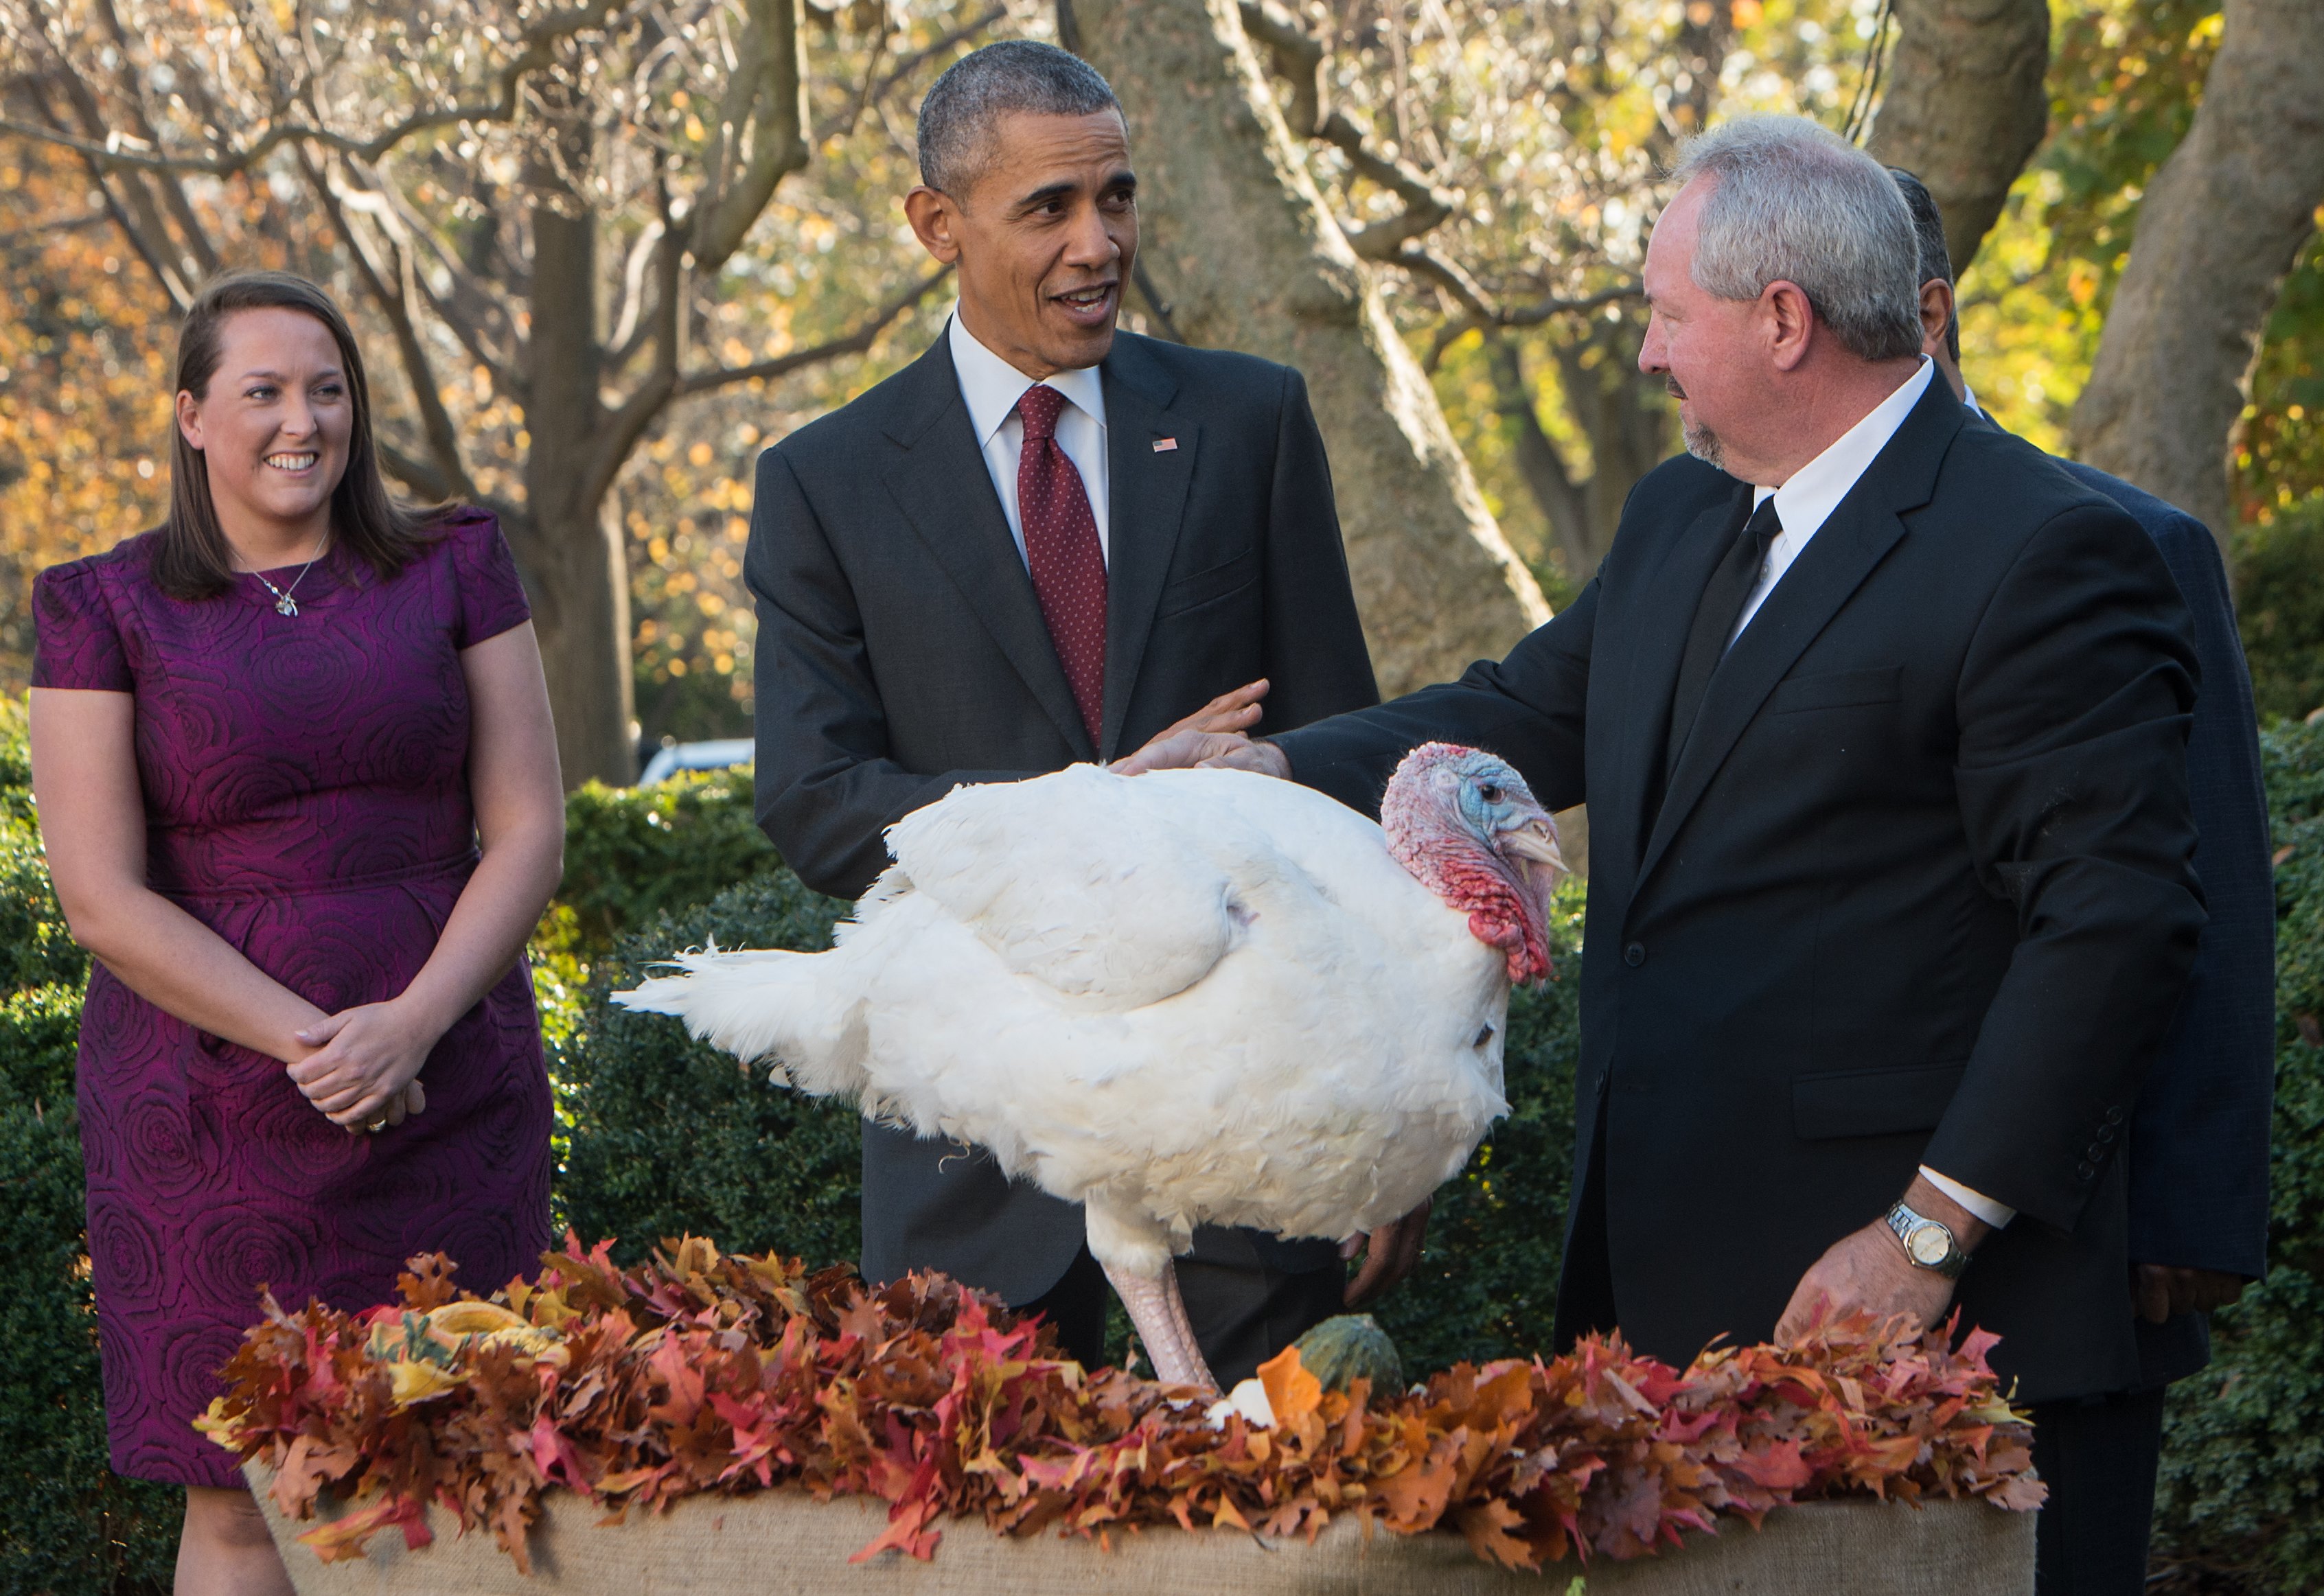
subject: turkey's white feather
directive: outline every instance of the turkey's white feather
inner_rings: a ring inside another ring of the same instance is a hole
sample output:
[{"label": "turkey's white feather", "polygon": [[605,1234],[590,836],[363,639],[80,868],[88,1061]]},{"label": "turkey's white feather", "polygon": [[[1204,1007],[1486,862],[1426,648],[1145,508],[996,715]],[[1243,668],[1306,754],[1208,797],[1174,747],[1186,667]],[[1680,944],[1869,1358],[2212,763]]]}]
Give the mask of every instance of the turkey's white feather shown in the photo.
[{"label": "turkey's white feather", "polygon": [[794,1086],[853,1098],[868,1115],[990,1149],[1004,1169],[1089,1208],[1091,1245],[1102,1261],[1151,1275],[1202,1222],[1336,1238],[1402,1216],[1462,1166],[1492,1119],[1501,1114],[1506,961],[1389,855],[1379,826],[1326,797],[1283,781],[1227,770],[1167,771],[1127,779],[1085,765],[1020,783],[963,789],[890,828],[897,862],[827,955],[716,952],[680,955],[686,975],[650,981],[619,1001],[682,1016],[693,1032],[747,1058],[771,1058]]}]

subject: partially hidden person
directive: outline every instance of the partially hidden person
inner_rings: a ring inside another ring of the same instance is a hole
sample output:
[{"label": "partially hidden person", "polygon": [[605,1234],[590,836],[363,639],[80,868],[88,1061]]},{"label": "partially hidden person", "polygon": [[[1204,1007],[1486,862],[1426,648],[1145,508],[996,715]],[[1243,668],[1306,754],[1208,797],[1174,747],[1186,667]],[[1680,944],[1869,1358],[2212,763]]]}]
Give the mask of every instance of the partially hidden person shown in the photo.
[{"label": "partially hidden person", "polygon": [[[1683,1362],[1713,1339],[1793,1338],[1833,1313],[1960,1319],[2001,1335],[1993,1361],[2051,1447],[2106,1445],[2116,1418],[2098,1398],[2140,1383],[2143,1351],[2128,1305],[2133,1114],[2179,1008],[2205,923],[2185,752],[2199,669],[2189,610],[2154,544],[2123,509],[2022,441],[1975,421],[1922,352],[1917,250],[1910,211],[1885,168],[1830,132],[1792,117],[1745,117],[1685,145],[1644,264],[1650,318],[1638,364],[1675,395],[1688,451],[1641,480],[1601,568],[1561,615],[1457,682],[1262,741],[1189,728],[1122,764],[1126,770],[1213,761],[1282,774],[1367,807],[1406,749],[1441,737],[1501,753],[1552,808],[1589,801],[1592,859],[1582,978],[1576,1162],[1558,1307],[1560,1340],[1615,1327],[1654,1355]],[[2080,1562],[2144,1543],[2144,1518],[2071,1472],[2052,1481],[2039,1534]]]},{"label": "partially hidden person", "polygon": [[[2167,1385],[2200,1371],[2209,1361],[2209,1313],[2233,1303],[2265,1269],[2269,1211],[2269,1158],[2274,1070],[2274,892],[2255,709],[2223,560],[2214,536],[2197,518],[2116,476],[2083,463],[2057,458],[2060,468],[2122,507],[2153,540],[2190,608],[2200,678],[2187,749],[2190,797],[2200,838],[2193,860],[2209,910],[2192,975],[2129,1123],[2128,1311],[2135,1312],[2142,1371],[2135,1386],[2086,1398],[2091,1423],[2036,1432],[2035,1462],[2044,1478],[2118,1503],[2124,1515],[2151,1519]],[[1955,395],[1988,425],[1960,369],[1960,329],[1941,214],[1928,189],[1912,172],[1890,169],[1914,215],[1924,351]],[[2044,1537],[2043,1591],[2130,1591],[2144,1588],[2146,1538],[2144,1533],[2068,1559],[2069,1536]]]},{"label": "partially hidden person", "polygon": [[493,516],[470,508],[415,512],[391,501],[381,478],[361,353],[346,319],[320,288],[285,272],[221,275],[199,291],[179,335],[169,515],[159,528],[38,577],[30,731],[34,791],[55,889],[73,936],[93,955],[77,1061],[89,1246],[113,1469],[188,1488],[175,1590],[185,1596],[291,1590],[232,1456],[195,1430],[266,1290],[293,1309],[315,1298],[348,1311],[391,1300],[408,1259],[441,1250],[484,1292],[532,1268],[549,1241],[551,1102],[523,946],[560,875],[564,805],[545,682],[524,595]]},{"label": "partially hidden person", "polygon": [[[856,898],[887,864],[883,829],[964,783],[1012,780],[1117,755],[1179,724],[1284,729],[1378,700],[1342,546],[1324,448],[1297,372],[1243,355],[1185,347],[1116,329],[1139,244],[1137,180],[1119,102],[1093,69],[1048,44],[1010,41],[966,55],[930,88],[917,125],[920,179],[903,206],[921,244],[956,272],[958,301],[942,334],[911,366],[761,455],[746,567],[759,622],[755,667],[758,813],[763,829],[809,886]],[[863,1130],[862,1270],[873,1281],[936,1268],[1051,1320],[1070,1353],[1093,1367],[1102,1355],[1109,1293],[1077,1208],[1006,1178],[985,1153],[869,1122]],[[1352,1287],[1334,1245],[1207,1227],[1178,1271],[1203,1354],[1227,1384],[1410,1262],[1407,1233],[1378,1235]]]}]

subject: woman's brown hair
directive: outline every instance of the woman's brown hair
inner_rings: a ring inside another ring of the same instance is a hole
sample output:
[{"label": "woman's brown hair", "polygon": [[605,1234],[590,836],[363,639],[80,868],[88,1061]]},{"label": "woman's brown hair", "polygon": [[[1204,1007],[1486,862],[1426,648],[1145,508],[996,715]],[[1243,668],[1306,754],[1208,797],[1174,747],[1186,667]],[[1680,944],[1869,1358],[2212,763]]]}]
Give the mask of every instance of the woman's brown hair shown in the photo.
[{"label": "woman's brown hair", "polygon": [[[180,326],[175,389],[203,400],[221,359],[223,326],[235,311],[281,308],[307,314],[324,325],[337,344],[354,411],[346,466],[331,496],[331,543],[363,562],[382,580],[392,577],[416,556],[429,530],[450,508],[421,509],[400,504],[390,497],[380,473],[366,374],[352,328],[322,288],[293,273],[268,271],[236,271],[213,279],[198,294]],[[171,503],[152,570],[161,590],[181,600],[213,597],[234,586],[233,551],[217,519],[204,453],[189,442],[172,417]]]}]

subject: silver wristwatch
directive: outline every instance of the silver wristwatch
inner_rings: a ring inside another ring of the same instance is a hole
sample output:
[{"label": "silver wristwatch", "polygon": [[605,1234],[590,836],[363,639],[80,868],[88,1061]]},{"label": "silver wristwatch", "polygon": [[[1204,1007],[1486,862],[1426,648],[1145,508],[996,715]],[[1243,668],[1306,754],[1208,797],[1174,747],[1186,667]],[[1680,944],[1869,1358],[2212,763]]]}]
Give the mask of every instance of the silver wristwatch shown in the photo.
[{"label": "silver wristwatch", "polygon": [[1900,1200],[1886,1213],[1886,1221],[1913,1265],[1936,1272],[1950,1280],[1958,1279],[1969,1260],[1969,1255],[1960,1248],[1951,1229],[1941,1222],[1922,1215]]}]

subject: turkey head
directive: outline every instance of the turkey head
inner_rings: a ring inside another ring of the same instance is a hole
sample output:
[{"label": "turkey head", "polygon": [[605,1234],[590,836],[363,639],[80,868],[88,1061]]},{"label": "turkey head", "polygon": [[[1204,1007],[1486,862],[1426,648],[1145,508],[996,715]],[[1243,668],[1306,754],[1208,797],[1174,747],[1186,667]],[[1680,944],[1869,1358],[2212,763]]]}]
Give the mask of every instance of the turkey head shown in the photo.
[{"label": "turkey head", "polygon": [[1550,894],[1565,870],[1554,822],[1514,769],[1497,756],[1478,749],[1431,742],[1410,751],[1388,782],[1381,805],[1381,823],[1390,853],[1416,879],[1452,907],[1467,914],[1473,936],[1505,953],[1510,983],[1521,986],[1552,973],[1546,927]]}]

